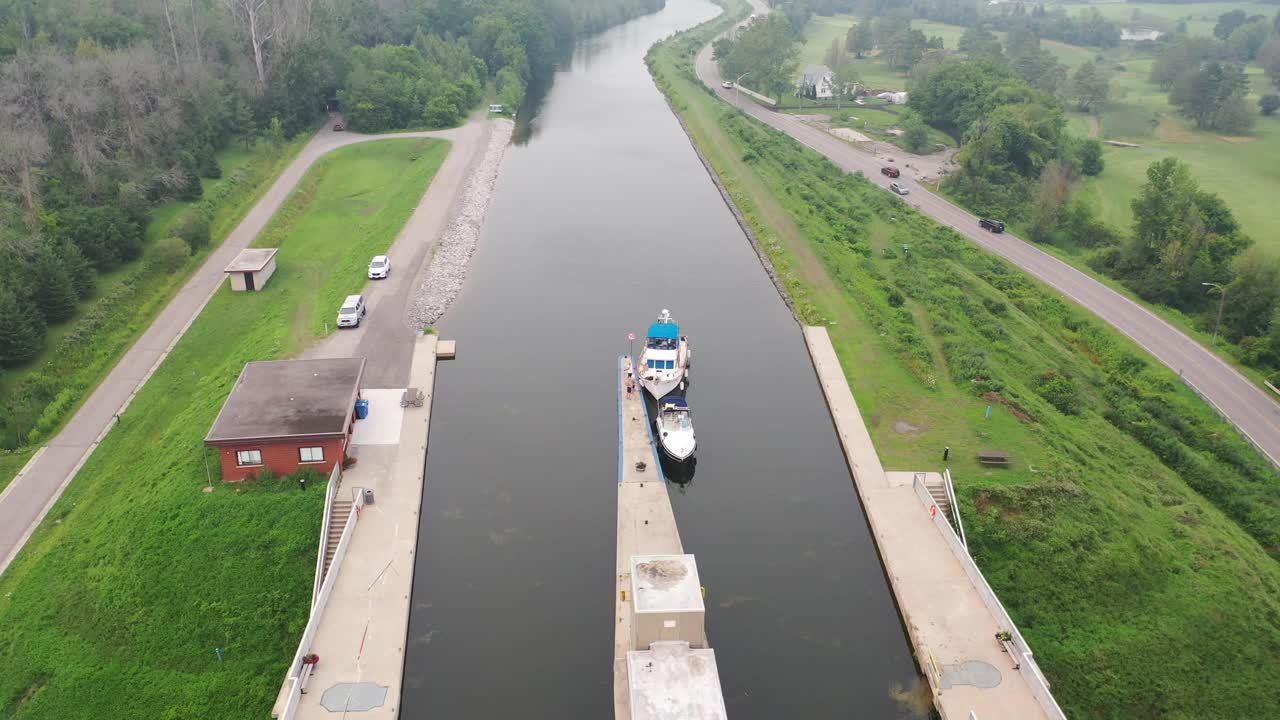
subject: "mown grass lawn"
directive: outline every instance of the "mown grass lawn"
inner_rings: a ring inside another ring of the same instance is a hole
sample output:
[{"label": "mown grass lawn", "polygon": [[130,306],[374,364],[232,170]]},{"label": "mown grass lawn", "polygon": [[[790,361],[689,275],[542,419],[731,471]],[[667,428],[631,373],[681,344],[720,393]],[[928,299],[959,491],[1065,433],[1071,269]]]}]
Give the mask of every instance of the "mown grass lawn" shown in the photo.
[{"label": "mown grass lawn", "polygon": [[368,257],[385,250],[410,215],[447,152],[448,144],[437,140],[385,140],[338,149],[316,163],[261,238],[280,248],[277,273],[260,293],[233,293],[224,285],[90,459],[21,554],[0,579],[0,716],[16,718],[262,718],[268,715],[307,617],[324,490],[318,486],[302,491],[290,480],[221,485],[216,460],[201,442],[246,361],[285,357],[317,336],[313,317],[331,314],[336,297],[360,290]]},{"label": "mown grass lawn", "polygon": [[[24,393],[24,383],[52,384],[61,397],[42,406],[39,415],[27,419],[26,430],[34,423],[40,431],[14,453],[0,457],[0,488],[1,492],[39,445],[55,435],[102,379],[214,249],[218,247],[311,137],[304,134],[280,149],[269,149],[262,143],[250,150],[239,144],[219,152],[217,159],[223,175],[217,179],[202,179],[203,197],[196,201],[172,201],[156,208],[146,230],[142,258],[98,276],[94,295],[82,302],[71,319],[49,329],[43,351],[25,366],[0,375],[0,407],[10,402],[16,393]],[[151,266],[156,241],[172,236],[184,210],[197,204],[208,209],[211,215],[211,243],[170,274]]]},{"label": "mown grass lawn", "polygon": [[[1280,713],[1274,658],[1280,655],[1280,573],[1276,499],[1280,476],[1169,371],[1091,315],[859,177],[847,175],[801,146],[716,102],[689,74],[689,53],[698,40],[685,37],[652,53],[651,68],[765,246],[802,318],[827,325],[880,455],[888,468],[940,467],[940,448],[948,445],[973,555],[1031,643],[1069,717],[1112,718],[1270,717]],[[972,458],[978,449],[1007,449],[1016,459],[1008,470],[983,469]]]}]

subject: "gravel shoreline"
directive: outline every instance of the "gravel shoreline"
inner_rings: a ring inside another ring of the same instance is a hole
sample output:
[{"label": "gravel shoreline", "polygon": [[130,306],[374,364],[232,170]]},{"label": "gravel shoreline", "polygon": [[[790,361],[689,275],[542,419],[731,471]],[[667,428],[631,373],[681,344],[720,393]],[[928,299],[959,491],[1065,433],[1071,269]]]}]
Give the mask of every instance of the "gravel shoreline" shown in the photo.
[{"label": "gravel shoreline", "polygon": [[469,175],[460,206],[441,236],[425,273],[421,276],[408,304],[409,321],[418,328],[432,325],[443,315],[463,286],[470,258],[474,254],[486,212],[492,197],[501,161],[514,130],[514,121],[501,119],[495,121],[483,156]]}]

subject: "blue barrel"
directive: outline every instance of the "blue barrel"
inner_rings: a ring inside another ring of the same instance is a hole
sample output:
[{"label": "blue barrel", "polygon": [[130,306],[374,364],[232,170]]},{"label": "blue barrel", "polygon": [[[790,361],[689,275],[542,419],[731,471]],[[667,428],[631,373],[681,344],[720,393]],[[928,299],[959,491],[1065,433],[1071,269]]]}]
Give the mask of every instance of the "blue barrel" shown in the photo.
[{"label": "blue barrel", "polygon": [[368,413],[369,403],[367,399],[357,399],[355,405],[356,418],[363,419],[367,418]]}]

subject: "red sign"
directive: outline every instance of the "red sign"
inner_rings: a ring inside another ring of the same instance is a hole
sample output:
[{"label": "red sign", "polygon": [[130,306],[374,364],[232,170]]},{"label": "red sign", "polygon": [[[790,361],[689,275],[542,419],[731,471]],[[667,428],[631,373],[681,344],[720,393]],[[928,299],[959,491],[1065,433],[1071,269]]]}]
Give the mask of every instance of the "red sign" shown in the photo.
[{"label": "red sign", "polygon": [[629,341],[633,341],[636,339],[636,335],[634,332],[630,332],[627,337]]}]

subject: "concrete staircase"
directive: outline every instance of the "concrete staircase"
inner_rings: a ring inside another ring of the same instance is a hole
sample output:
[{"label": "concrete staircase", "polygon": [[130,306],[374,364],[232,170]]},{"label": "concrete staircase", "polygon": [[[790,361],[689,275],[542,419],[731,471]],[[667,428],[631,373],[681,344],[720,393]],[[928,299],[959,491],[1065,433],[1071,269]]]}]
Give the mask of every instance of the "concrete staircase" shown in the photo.
[{"label": "concrete staircase", "polygon": [[327,532],[324,560],[321,583],[326,576],[336,553],[338,544],[349,517],[352,511],[353,501],[335,499],[332,506],[330,522]]},{"label": "concrete staircase", "polygon": [[953,523],[950,504],[945,488],[944,484],[941,478],[928,478],[925,482],[925,486],[934,502],[947,519]]}]

